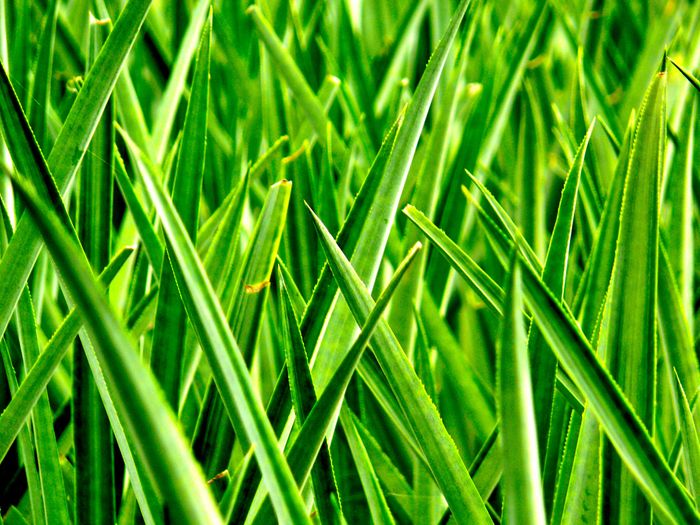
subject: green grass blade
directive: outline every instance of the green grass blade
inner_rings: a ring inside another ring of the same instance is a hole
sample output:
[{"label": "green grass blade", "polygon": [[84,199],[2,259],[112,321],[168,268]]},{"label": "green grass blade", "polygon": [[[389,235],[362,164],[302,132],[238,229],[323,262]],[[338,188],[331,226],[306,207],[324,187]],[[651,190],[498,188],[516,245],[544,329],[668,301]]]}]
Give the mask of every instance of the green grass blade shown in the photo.
[{"label": "green grass blade", "polygon": [[[563,301],[564,296],[573,226],[580,179],[588,146],[595,123],[592,123],[583,139],[572,164],[561,195],[556,221],[552,233],[542,273],[543,282]],[[540,458],[544,467],[545,453],[554,396],[556,372],[556,359],[544,341],[536,326],[531,325],[528,337],[528,347],[531,358],[532,377],[538,378],[533,387],[533,393],[537,418],[538,441],[540,448]]]},{"label": "green grass blade", "polygon": [[581,282],[574,299],[573,306],[585,334],[591,337],[596,322],[603,307],[613,270],[615,251],[619,230],[620,212],[629,157],[634,135],[634,120],[630,119],[610,186],[603,213],[600,219],[596,239],[592,247]]},{"label": "green grass blade", "polygon": [[115,180],[124,199],[127,207],[134,221],[139,237],[152,268],[158,269],[162,267],[164,255],[164,248],[154,228],[149,219],[148,214],[144,208],[137,195],[134,187],[126,171],[123,160],[119,152],[115,152],[116,159],[114,172]]},{"label": "green grass blade", "polygon": [[687,466],[687,471],[689,475],[688,484],[690,492],[696,500],[696,507],[698,507],[698,494],[700,491],[700,439],[691,408],[680,380],[677,374],[675,374],[677,388],[681,404],[681,436],[683,443],[683,452]]},{"label": "green grass blade", "polygon": [[[457,522],[482,523],[492,522],[485,507],[451,438],[447,432],[435,407],[385,321],[380,322],[375,333],[373,349],[402,408],[425,455],[437,484],[448,502]],[[314,215],[316,225],[334,275],[358,322],[363,323],[373,305],[371,296],[349,262],[318,218]]]},{"label": "green grass blade", "polygon": [[[254,230],[245,251],[236,267],[232,267],[222,283],[222,308],[229,316],[229,323],[244,362],[251,366],[257,341],[260,332],[262,313],[268,297],[268,290],[274,263],[285,227],[292,186],[289,181],[283,180],[273,185],[269,191]],[[233,421],[233,429],[227,419],[218,416],[226,411],[226,402],[219,397],[214,384],[210,384],[206,394],[194,440],[195,448],[202,458],[206,473],[212,476],[226,468],[229,461],[234,439],[234,429],[243,447],[247,449],[249,444],[238,422]]]},{"label": "green grass blade", "polygon": [[502,313],[503,291],[497,283],[470,257],[466,254],[441,230],[436,227],[419,211],[411,205],[407,205],[403,211],[424,233],[431,231],[428,235],[455,269],[461,275],[472,285],[474,290],[483,302],[495,312]]},{"label": "green grass blade", "polygon": [[[280,281],[280,292],[282,308],[282,331],[285,338],[285,359],[287,366],[293,407],[296,417],[296,426],[301,427],[316,403],[317,398],[308,362],[308,357],[284,280]],[[330,449],[327,443],[323,443],[317,457],[312,473],[312,481],[317,512],[322,523],[332,523],[339,520],[342,516],[335,517],[334,502],[340,507],[340,499],[334,477]]]},{"label": "green grass blade", "polygon": [[594,523],[599,521],[601,490],[601,433],[599,425],[591,409],[585,409],[581,422],[570,474],[565,493],[565,500],[561,518],[562,525],[572,525],[580,523],[583,519]]},{"label": "green grass blade", "polygon": [[[212,19],[210,11],[202,32],[197,57],[191,95],[188,105],[175,170],[173,190],[173,203],[193,243],[196,243],[207,134],[207,122],[209,91],[210,55]],[[173,271],[169,249],[166,253],[160,270],[158,302],[152,339],[151,366],[169,402],[176,410],[179,405],[183,360],[187,338],[187,316],[181,301]]]},{"label": "green grass blade", "polygon": [[[335,416],[341,408],[345,393],[356,370],[360,364],[364,352],[383,314],[402,279],[405,275],[421,246],[417,244],[409,252],[397,269],[389,283],[379,297],[362,327],[360,333],[351,348],[334,373],[331,380],[314,405],[296,437],[288,449],[287,456],[291,468],[300,484],[307,478],[317,455],[331,426],[335,420]],[[269,515],[263,506],[257,518],[264,523]]]},{"label": "green grass blade", "polygon": [[[112,457],[114,444],[109,422],[105,412],[85,354],[79,345],[74,357],[74,377],[72,407],[76,459],[75,466],[75,481],[74,521],[83,524],[108,525],[115,521],[115,476]],[[89,151],[82,164],[78,182],[78,206],[76,226],[78,236],[91,266],[95,272],[100,272],[109,262],[111,247],[112,196],[114,156],[114,104],[110,99],[104,108],[102,118],[94,132],[89,147]],[[93,19],[89,32],[89,42],[87,68],[91,67],[103,44],[105,27]]]},{"label": "green grass blade", "polygon": [[[351,253],[351,261],[361,279],[371,288],[376,278],[383,253],[386,248],[391,228],[425,122],[450,51],[462,21],[470,5],[469,0],[463,0],[453,15],[448,28],[434,51],[416,90],[405,112],[402,124],[397,133],[395,145],[388,158],[384,172],[378,184],[376,193],[363,223],[357,245]],[[321,388],[325,387],[331,369],[348,346],[345,341],[353,325],[352,314],[342,302],[332,313],[324,339],[313,362],[316,384]]]},{"label": "green grass blade", "polygon": [[504,453],[504,468],[505,514],[509,523],[526,524],[542,524],[546,522],[542,490],[533,393],[523,315],[522,285],[519,265],[516,258],[512,257],[513,263],[506,290],[498,358],[498,369],[499,413],[501,420],[501,440]]},{"label": "green grass blade", "polygon": [[681,66],[671,59],[671,62],[681,73],[696,90],[700,91],[700,81],[692,73]]},{"label": "green grass blade", "polygon": [[670,208],[670,214],[665,231],[669,258],[671,262],[674,276],[679,288],[684,313],[692,333],[694,317],[694,272],[693,221],[694,217],[693,174],[695,135],[697,116],[697,102],[691,101],[690,111],[686,111],[680,125],[681,132],[679,149],[674,155],[670,173],[666,181],[667,202]]},{"label": "green grass blade", "polygon": [[352,414],[346,405],[341,407],[340,418],[350,448],[368,503],[373,523],[380,524],[394,524],[395,522],[387,504],[385,496],[362,439],[357,431]]},{"label": "green grass blade", "polygon": [[[70,348],[70,343],[77,335],[82,323],[78,311],[74,309],[69,314],[41,352],[38,358],[25,377],[9,403],[0,415],[0,460],[4,458],[11,445],[51,378]],[[128,249],[120,251],[100,276],[100,280],[106,287],[120,270],[133,251]]]},{"label": "green grass blade", "polygon": [[[45,392],[38,399],[32,415],[37,462],[42,488],[42,493],[44,504],[44,512],[47,524],[66,525],[71,522],[68,511],[66,493],[62,475],[59,465],[59,455],[53,421],[54,415],[49,402],[49,395]],[[28,288],[24,289],[17,310],[17,322],[20,342],[24,364],[26,369],[33,367],[39,356],[39,344],[37,336],[32,300]]]},{"label": "green grass blade", "polygon": [[[41,484],[36,464],[34,446],[29,424],[25,426],[20,424],[18,430],[18,452],[24,468],[24,475],[26,479],[29,504],[29,512],[32,518],[32,522],[38,524],[44,524],[46,520],[43,506]],[[3,365],[7,379],[7,384],[11,394],[14,395],[17,390],[17,378],[7,343],[4,339],[0,344],[0,353],[2,357]]]},{"label": "green grass blade", "polygon": [[[138,34],[151,4],[151,0],[130,0],[126,5],[89,73],[56,140],[47,161],[48,167],[38,160],[36,151],[32,151],[29,128],[21,124],[23,117],[7,75],[3,71],[0,81],[1,117],[6,138],[12,136],[13,146],[9,148],[15,162],[22,173],[33,181],[44,179],[49,172],[55,176],[57,186],[62,190],[66,188],[76,172],[99,121],[120,71]],[[0,273],[7,278],[0,281],[0,333],[4,333],[14,308],[35,262],[41,246],[39,234],[28,217],[18,222],[15,234],[0,262]]]},{"label": "green grass blade", "polygon": [[48,145],[48,122],[49,106],[51,102],[51,83],[41,81],[53,74],[53,62],[58,6],[58,0],[51,0],[47,6],[44,17],[44,21],[35,68],[34,77],[28,113],[30,123],[39,144],[45,149]]},{"label": "green grass blade", "polygon": [[147,171],[142,172],[144,185],[148,189],[164,228],[171,252],[173,264],[178,268],[175,274],[180,290],[187,290],[189,297],[185,305],[189,318],[193,323],[212,371],[218,389],[230,418],[240,417],[249,440],[255,447],[255,455],[271,493],[276,510],[283,521],[308,522],[304,506],[287,464],[278,448],[274,434],[251,383],[251,379],[241,352],[226,321],[225,315],[186,231],[171,201],[158,182],[154,180]]},{"label": "green grass blade", "polygon": [[154,160],[160,164],[164,158],[177,112],[176,109],[186,88],[187,73],[191,63],[197,53],[202,56],[202,43],[206,33],[211,30],[207,28],[207,15],[211,16],[210,0],[199,0],[192,12],[186,33],[183,38],[169,78],[168,83],[158,106],[151,135],[153,139]]},{"label": "green grass blade", "polygon": [[[158,487],[160,493],[176,512],[192,523],[219,523],[221,519],[201,473],[185,443],[184,438],[153,377],[142,364],[128,337],[95,281],[88,263],[76,244],[77,240],[68,231],[55,212],[47,208],[29,183],[18,181],[15,187],[23,193],[25,201],[51,253],[55,264],[61,268],[62,278],[81,312],[95,349],[100,369],[104,372],[114,403],[124,420],[126,430],[140,460],[146,467],[151,479]],[[143,428],[150,428],[152,432],[143,432]]]},{"label": "green grass blade", "polygon": [[[608,328],[606,363],[650,433],[654,433],[656,393],[655,375],[648,372],[654,369],[657,357],[656,344],[656,309],[658,276],[660,193],[666,125],[666,71],[657,74],[650,85],[640,111],[627,170],[613,274],[608,294],[610,317]],[[603,490],[611,502],[611,512],[618,513],[622,522],[641,519],[649,511],[643,496],[636,488],[636,483],[623,466],[613,461],[610,487]]]},{"label": "green grass blade", "polygon": [[[683,522],[697,523],[700,519],[686,493],[655,446],[648,432],[619,388],[593,351],[589,343],[567,309],[560,304],[528,265],[523,264],[524,297],[534,319],[564,370],[568,373],[591,407],[605,432],[646,495],[653,504],[655,512],[665,519]],[[460,249],[444,242],[444,234],[418,211],[409,207],[405,213],[451,261],[455,261],[456,270],[463,275],[469,275],[468,269],[458,267],[459,261],[469,257]]]},{"label": "green grass blade", "polygon": [[280,73],[290,87],[315,130],[321,142],[326,146],[326,134],[328,125],[331,125],[331,143],[327,145],[332,151],[333,157],[338,166],[342,166],[346,153],[346,147],[342,139],[333,125],[328,119],[321,103],[311,89],[295,62],[257,6],[253,5],[248,8],[247,13],[252,19],[263,43],[269,52],[273,60],[277,65]]}]

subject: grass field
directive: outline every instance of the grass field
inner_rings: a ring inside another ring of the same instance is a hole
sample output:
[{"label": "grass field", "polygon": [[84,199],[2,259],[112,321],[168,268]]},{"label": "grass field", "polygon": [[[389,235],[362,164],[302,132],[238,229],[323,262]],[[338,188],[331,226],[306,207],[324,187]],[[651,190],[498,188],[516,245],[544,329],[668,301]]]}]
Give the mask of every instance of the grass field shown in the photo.
[{"label": "grass field", "polygon": [[700,58],[700,3],[687,0],[254,0],[0,0],[0,525],[267,524],[700,524],[699,300],[696,254],[700,197],[697,134]]}]

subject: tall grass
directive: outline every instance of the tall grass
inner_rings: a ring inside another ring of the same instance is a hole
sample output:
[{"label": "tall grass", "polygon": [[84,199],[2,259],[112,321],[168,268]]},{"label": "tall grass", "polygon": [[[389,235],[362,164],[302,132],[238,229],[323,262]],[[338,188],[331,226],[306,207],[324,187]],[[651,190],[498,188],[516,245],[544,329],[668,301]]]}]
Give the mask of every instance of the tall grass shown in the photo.
[{"label": "tall grass", "polygon": [[697,204],[696,130],[700,59],[700,3],[686,1],[521,0],[315,1],[149,0],[0,0],[0,357],[0,524],[320,523],[459,524],[700,523],[700,429],[696,270]]}]

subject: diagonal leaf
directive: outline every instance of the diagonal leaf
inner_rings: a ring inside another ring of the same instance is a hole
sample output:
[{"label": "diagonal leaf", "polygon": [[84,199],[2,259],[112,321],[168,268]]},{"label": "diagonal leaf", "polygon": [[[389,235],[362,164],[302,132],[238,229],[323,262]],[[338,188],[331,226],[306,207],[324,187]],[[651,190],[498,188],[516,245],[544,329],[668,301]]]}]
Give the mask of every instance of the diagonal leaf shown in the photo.
[{"label": "diagonal leaf", "polygon": [[276,439],[269,421],[265,415],[253,387],[242,353],[232,335],[223,311],[194,247],[171,201],[158,182],[154,180],[148,170],[144,170],[141,174],[145,186],[150,194],[166,235],[176,278],[180,290],[187,290],[188,298],[185,304],[189,319],[193,324],[213,373],[214,380],[230,419],[240,418],[249,441],[254,445],[255,455],[271,494],[275,507],[282,521],[308,522],[306,511],[287,464],[278,448]]},{"label": "diagonal leaf", "polygon": [[[446,499],[456,521],[468,523],[490,523],[491,520],[466,468],[436,409],[385,321],[379,323],[373,339],[373,350],[425,455],[434,478]],[[374,303],[369,293],[352,266],[318,218],[313,215],[330,266],[348,304],[359,323],[363,323]]]}]

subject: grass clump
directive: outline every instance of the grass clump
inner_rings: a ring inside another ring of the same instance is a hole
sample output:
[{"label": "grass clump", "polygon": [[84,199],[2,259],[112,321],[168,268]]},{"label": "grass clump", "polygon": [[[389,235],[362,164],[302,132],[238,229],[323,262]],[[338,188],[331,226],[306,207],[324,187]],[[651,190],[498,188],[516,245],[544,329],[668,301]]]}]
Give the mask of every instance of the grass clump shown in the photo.
[{"label": "grass clump", "polygon": [[696,408],[700,377],[696,347],[696,147],[700,6],[691,2],[421,0],[417,2],[180,0],[46,0],[0,3],[0,115],[2,162],[0,190],[0,524],[334,523],[700,523],[700,422]]}]

